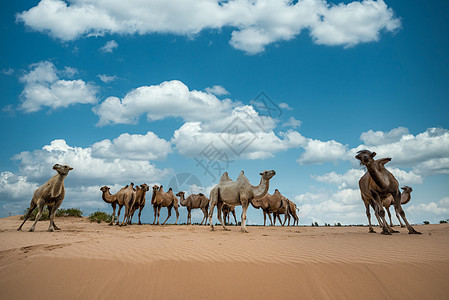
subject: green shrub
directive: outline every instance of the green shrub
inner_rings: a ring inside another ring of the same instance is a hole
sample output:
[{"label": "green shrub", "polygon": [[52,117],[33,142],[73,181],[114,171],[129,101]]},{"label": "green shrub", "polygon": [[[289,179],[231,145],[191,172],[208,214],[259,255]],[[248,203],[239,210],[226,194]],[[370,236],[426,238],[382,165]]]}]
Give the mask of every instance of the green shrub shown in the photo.
[{"label": "green shrub", "polygon": [[449,223],[445,220],[440,220],[439,224],[440,222],[440,224],[447,223]]},{"label": "green shrub", "polygon": [[82,213],[83,213],[80,209],[76,208],[70,208],[66,209],[58,209],[55,215],[57,216],[55,217],[82,217]]},{"label": "green shrub", "polygon": [[110,223],[112,219],[112,215],[106,213],[106,212],[101,211],[97,210],[99,211],[94,212],[89,215],[89,220],[92,222],[102,223],[100,222],[103,221],[109,223]]},{"label": "green shrub", "polygon": [[423,221],[423,224],[426,225],[430,224],[430,222],[428,221]]}]

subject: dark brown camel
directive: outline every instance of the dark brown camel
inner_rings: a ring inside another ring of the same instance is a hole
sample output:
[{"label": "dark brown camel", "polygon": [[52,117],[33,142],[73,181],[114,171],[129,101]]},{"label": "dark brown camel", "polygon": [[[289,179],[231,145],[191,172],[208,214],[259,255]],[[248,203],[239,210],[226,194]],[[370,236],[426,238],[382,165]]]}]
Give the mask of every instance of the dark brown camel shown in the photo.
[{"label": "dark brown camel", "polygon": [[160,211],[162,207],[167,207],[168,215],[166,219],[162,224],[163,226],[171,216],[171,209],[174,208],[176,213],[176,225],[179,217],[178,206],[178,200],[173,193],[172,188],[170,188],[165,194],[162,184],[159,188],[156,184],[153,188],[153,193],[152,202],[154,210],[154,219],[153,226],[157,218],[157,225],[159,225],[159,221]]},{"label": "dark brown camel", "polygon": [[139,186],[136,186],[136,197],[131,209],[131,214],[129,222],[129,224],[131,224],[133,216],[136,210],[139,209],[138,218],[138,225],[142,225],[141,220],[141,213],[143,209],[145,206],[146,201],[145,196],[146,196],[146,192],[149,191],[149,186],[145,183]]},{"label": "dark brown camel", "polygon": [[230,223],[230,215],[232,214],[234,217],[235,221],[235,225],[239,224],[238,223],[236,219],[235,207],[228,205],[224,203],[222,206],[222,210],[224,219],[225,225],[229,225]]},{"label": "dark brown camel", "polygon": [[[383,166],[392,159],[390,158],[385,158],[377,160],[373,160],[376,153],[368,150],[362,150],[357,153],[356,158],[367,168],[367,172],[362,177],[359,182],[360,191],[365,203],[366,200],[374,206],[376,214],[381,219],[382,225],[382,234],[391,235],[392,230],[388,225],[385,219],[385,212],[382,204],[382,200],[391,194],[393,198],[393,204],[401,217],[402,217],[410,234],[420,234],[409,223],[401,206],[401,195],[398,182],[394,176]],[[370,231],[373,231],[372,227],[370,221]],[[369,206],[367,212],[367,217],[369,214]]]},{"label": "dark brown camel", "polygon": [[185,195],[186,194],[182,191],[181,191],[176,194],[180,199],[180,203],[181,205],[186,207],[188,211],[187,222],[187,224],[191,224],[191,210],[194,209],[201,209],[203,213],[204,216],[200,224],[201,226],[205,220],[205,225],[207,225],[207,220],[209,205],[209,200],[205,195],[201,193],[197,194],[193,194],[184,199]]}]

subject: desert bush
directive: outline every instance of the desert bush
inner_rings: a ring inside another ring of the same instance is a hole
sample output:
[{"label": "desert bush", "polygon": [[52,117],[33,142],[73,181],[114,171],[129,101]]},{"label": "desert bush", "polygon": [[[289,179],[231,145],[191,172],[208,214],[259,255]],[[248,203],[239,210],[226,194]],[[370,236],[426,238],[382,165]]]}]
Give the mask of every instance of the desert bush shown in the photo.
[{"label": "desert bush", "polygon": [[439,224],[440,222],[440,224],[447,223],[449,223],[445,220],[440,220]]},{"label": "desert bush", "polygon": [[428,221],[423,221],[423,224],[426,225],[430,224],[430,222]]},{"label": "desert bush", "polygon": [[70,208],[66,209],[58,209],[56,212],[55,216],[58,217],[82,217],[82,213],[83,213],[80,209],[76,208]]},{"label": "desert bush", "polygon": [[112,215],[106,213],[106,212],[101,211],[97,210],[99,211],[94,212],[89,215],[89,219],[92,223],[93,222],[101,223],[101,221],[107,222],[107,223],[111,222],[112,218]]}]

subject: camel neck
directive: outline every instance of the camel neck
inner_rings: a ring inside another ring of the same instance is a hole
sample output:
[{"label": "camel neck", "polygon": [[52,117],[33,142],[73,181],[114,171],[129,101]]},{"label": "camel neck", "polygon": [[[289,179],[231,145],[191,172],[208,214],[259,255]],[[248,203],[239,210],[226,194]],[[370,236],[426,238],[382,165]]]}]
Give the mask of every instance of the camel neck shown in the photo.
[{"label": "camel neck", "polygon": [[401,205],[407,204],[411,199],[411,195],[410,192],[406,192],[404,191],[401,196]]},{"label": "camel neck", "polygon": [[56,197],[62,193],[60,192],[64,189],[64,185],[63,183],[66,176],[67,175],[62,175],[58,173],[53,177],[54,179],[54,183],[51,194],[52,194],[53,197]]},{"label": "camel neck", "polygon": [[382,179],[380,173],[378,169],[379,166],[378,165],[374,163],[371,163],[366,165],[368,171],[371,177],[374,181],[380,188],[385,189],[386,187],[386,185]]},{"label": "camel neck", "polygon": [[103,200],[108,203],[112,203],[113,201],[112,195],[110,194],[109,190],[105,192],[103,192],[102,197]]},{"label": "camel neck", "polygon": [[253,186],[254,196],[255,199],[259,199],[263,197],[267,194],[269,187],[269,180],[267,180],[262,177],[260,182],[258,186]]}]

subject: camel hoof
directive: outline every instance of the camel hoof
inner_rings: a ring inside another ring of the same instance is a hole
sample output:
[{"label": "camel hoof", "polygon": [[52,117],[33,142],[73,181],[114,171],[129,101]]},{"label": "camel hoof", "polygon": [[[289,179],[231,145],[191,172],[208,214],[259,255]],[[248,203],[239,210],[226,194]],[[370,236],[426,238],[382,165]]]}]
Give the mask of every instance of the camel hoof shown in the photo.
[{"label": "camel hoof", "polygon": [[34,232],[35,229],[33,228],[31,228],[30,227],[29,232]]},{"label": "camel hoof", "polygon": [[22,229],[20,226],[17,230],[17,231],[21,231]]},{"label": "camel hoof", "polygon": [[376,233],[376,231],[372,230],[370,230],[369,233]]},{"label": "camel hoof", "polygon": [[392,229],[391,233],[401,233],[399,231],[393,230]]},{"label": "camel hoof", "polygon": [[138,225],[142,225],[141,221],[140,223],[139,221]]},{"label": "camel hoof", "polygon": [[109,223],[108,226],[113,226],[114,224],[113,223]]},{"label": "camel hoof", "polygon": [[53,227],[52,229],[49,229],[46,231],[50,232],[54,232],[54,231]]},{"label": "camel hoof", "polygon": [[405,225],[401,225],[401,228],[405,228],[406,226]]}]

